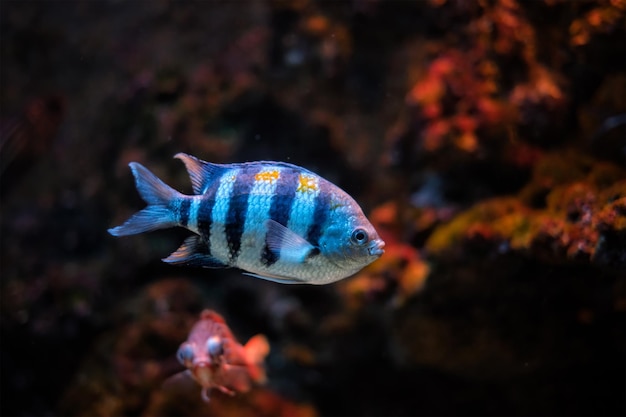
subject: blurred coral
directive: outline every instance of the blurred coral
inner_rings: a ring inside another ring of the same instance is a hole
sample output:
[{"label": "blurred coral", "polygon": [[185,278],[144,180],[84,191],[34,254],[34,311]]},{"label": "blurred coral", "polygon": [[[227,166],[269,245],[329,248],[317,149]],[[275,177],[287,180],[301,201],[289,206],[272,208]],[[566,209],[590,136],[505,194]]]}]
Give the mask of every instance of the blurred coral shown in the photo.
[{"label": "blurred coral", "polygon": [[[463,30],[468,36],[466,50],[438,46],[439,54],[430,63],[426,74],[418,79],[408,93],[407,102],[410,106],[417,106],[416,117],[426,122],[422,139],[425,152],[434,152],[449,144],[461,151],[473,153],[486,146],[493,147],[490,136],[496,135],[497,139],[502,140],[502,132],[515,125],[532,125],[534,130],[545,124],[546,113],[552,113],[552,118],[561,117],[566,97],[562,87],[563,82],[555,72],[539,62],[535,31],[522,7],[514,0],[500,0],[492,3],[479,2],[479,18],[469,23]],[[507,68],[511,62],[519,62],[518,68]],[[453,7],[463,8],[462,2],[455,2]]]},{"label": "blurred coral", "polygon": [[590,10],[581,18],[575,19],[571,24],[569,30],[571,36],[570,41],[572,45],[577,46],[588,44],[591,37],[597,34],[609,33],[615,30],[617,25],[622,24],[626,16],[626,2],[623,0],[601,0],[596,2],[596,6]]},{"label": "blurred coral", "polygon": [[255,388],[249,393],[234,398],[221,394],[216,395],[207,405],[196,397],[185,394],[171,395],[162,390],[153,393],[146,408],[140,415],[147,416],[168,416],[181,414],[187,416],[238,416],[251,415],[265,417],[314,417],[318,415],[311,405],[294,403],[267,389],[261,388]]},{"label": "blurred coral", "polygon": [[626,268],[626,260],[623,249],[626,239],[624,225],[626,218],[623,208],[626,191],[626,171],[616,166],[571,154],[565,157],[559,154],[547,156],[537,164],[532,181],[521,192],[518,198],[512,197],[500,198],[482,202],[469,210],[455,217],[453,221],[436,229],[426,243],[426,248],[432,255],[439,256],[452,252],[461,257],[466,256],[464,250],[479,245],[497,253],[519,251],[548,261],[563,262],[570,260],[596,262],[620,270]]},{"label": "blurred coral", "polygon": [[0,140],[0,181],[3,193],[10,188],[18,180],[18,176],[24,171],[30,169],[33,164],[50,152],[60,126],[65,116],[66,108],[65,97],[59,94],[33,98],[28,102],[23,110],[23,114],[1,121]]},{"label": "blurred coral", "polygon": [[[0,303],[2,339],[2,415],[309,415],[624,414],[626,279],[626,42],[626,3],[622,0],[466,0],[317,2],[309,0],[252,1],[244,8],[237,2],[78,2],[3,2],[0,93],[0,184],[2,188]],[[189,193],[189,177],[171,155],[184,151],[214,162],[284,160],[315,170],[355,197],[387,243],[385,256],[357,275],[330,286],[283,286],[242,276],[238,271],[195,269],[172,270],[158,261],[182,241],[181,230],[158,231],[147,238],[111,240],[105,230],[142,205],[127,169],[129,161],[150,162],[159,176],[170,178],[176,189]],[[233,398],[216,392],[208,406],[199,398],[197,387],[166,390],[161,381],[182,370],[174,353],[205,306],[224,313],[237,335],[266,334],[274,347],[267,360],[268,386]]]}]

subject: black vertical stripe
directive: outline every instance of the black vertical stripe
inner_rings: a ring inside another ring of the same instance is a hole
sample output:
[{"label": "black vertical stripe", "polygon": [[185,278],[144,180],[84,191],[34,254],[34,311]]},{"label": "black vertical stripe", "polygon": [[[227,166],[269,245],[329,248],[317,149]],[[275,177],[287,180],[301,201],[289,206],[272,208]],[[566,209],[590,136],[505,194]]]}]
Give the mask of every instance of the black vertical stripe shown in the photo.
[{"label": "black vertical stripe", "polygon": [[[281,173],[273,196],[272,196],[269,214],[269,218],[287,227],[292,206],[296,196],[296,193],[299,182],[299,174],[292,170],[284,169]],[[276,252],[271,251],[265,243],[261,256],[261,263],[267,266],[271,266],[278,261],[280,254]]]},{"label": "black vertical stripe", "polygon": [[230,262],[234,263],[239,255],[240,251],[242,234],[243,235],[250,193],[255,181],[255,174],[260,171],[260,166],[246,167],[242,168],[237,177],[233,186],[232,192],[228,201],[228,207],[225,228],[226,239],[228,244],[229,252]]},{"label": "black vertical stripe", "polygon": [[329,202],[330,195],[328,191],[328,185],[324,180],[320,180],[319,183],[320,191],[316,199],[314,213],[312,221],[308,229],[306,239],[309,243],[318,248],[321,236],[330,211],[330,200]]},{"label": "black vertical stripe", "polygon": [[[216,202],[215,195],[217,188],[216,186],[212,193],[208,193],[204,194],[197,211],[197,224],[198,230],[206,245],[207,249],[207,254],[211,255],[211,226],[213,222],[212,214],[213,208]],[[219,181],[217,181],[218,185]]]},{"label": "black vertical stripe", "polygon": [[178,213],[179,223],[183,226],[187,226],[189,217],[189,212],[191,200],[192,199],[188,197],[184,197],[179,201],[178,208]]}]

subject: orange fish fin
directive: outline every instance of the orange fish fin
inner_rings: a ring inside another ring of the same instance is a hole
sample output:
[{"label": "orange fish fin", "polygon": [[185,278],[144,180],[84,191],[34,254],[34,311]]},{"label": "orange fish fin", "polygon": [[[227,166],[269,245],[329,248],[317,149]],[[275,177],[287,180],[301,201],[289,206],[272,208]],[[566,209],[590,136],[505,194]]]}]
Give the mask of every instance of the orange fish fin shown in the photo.
[{"label": "orange fish fin", "polygon": [[218,389],[225,394],[229,395],[230,396],[234,396],[236,392],[224,386],[218,386]]},{"label": "orange fish fin", "polygon": [[259,334],[251,338],[244,347],[246,353],[246,357],[249,364],[249,370],[251,378],[256,382],[260,383],[264,383],[266,379],[265,371],[263,367],[263,362],[265,358],[269,353],[270,347],[268,340],[264,335]]},{"label": "orange fish fin", "polygon": [[266,337],[262,333],[254,336],[246,343],[245,347],[246,355],[249,361],[253,363],[262,363],[270,351],[270,346],[268,341]]}]

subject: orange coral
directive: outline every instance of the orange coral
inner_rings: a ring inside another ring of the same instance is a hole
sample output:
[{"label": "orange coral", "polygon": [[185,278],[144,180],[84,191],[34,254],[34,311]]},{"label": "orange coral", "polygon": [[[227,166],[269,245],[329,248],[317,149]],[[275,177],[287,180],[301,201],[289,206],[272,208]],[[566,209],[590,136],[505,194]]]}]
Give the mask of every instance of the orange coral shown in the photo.
[{"label": "orange coral", "polygon": [[[530,208],[524,204],[532,185],[520,193],[521,198],[498,198],[482,202],[458,216],[448,224],[441,226],[429,237],[425,247],[436,256],[452,252],[459,254],[461,248],[476,247],[480,244],[499,252],[504,246],[507,250],[528,251],[538,257],[555,260],[564,259],[605,262],[615,258],[615,262],[625,262],[618,253],[606,253],[602,237],[622,235],[626,229],[626,172],[616,167],[604,163],[594,164],[588,159],[563,159],[549,155],[536,168],[533,178],[549,190],[545,200],[546,207],[539,209]],[[567,175],[563,178],[560,169],[567,169]],[[606,189],[606,182],[613,184]]]},{"label": "orange coral", "polygon": [[581,46],[589,43],[592,36],[599,33],[605,33],[612,32],[616,26],[623,22],[626,15],[626,1],[622,0],[599,0],[597,6],[588,12],[584,17],[574,20],[571,24],[569,29],[570,35],[570,43],[574,46]]}]

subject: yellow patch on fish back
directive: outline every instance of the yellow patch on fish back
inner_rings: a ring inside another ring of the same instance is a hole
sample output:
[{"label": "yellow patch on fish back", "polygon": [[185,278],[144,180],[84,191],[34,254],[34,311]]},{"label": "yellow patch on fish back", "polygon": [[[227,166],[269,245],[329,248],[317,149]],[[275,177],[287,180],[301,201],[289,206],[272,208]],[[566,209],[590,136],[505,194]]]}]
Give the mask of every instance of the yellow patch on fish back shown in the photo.
[{"label": "yellow patch on fish back", "polygon": [[299,174],[299,184],[297,190],[299,192],[313,192],[318,190],[318,185],[315,177],[305,174]]},{"label": "yellow patch on fish back", "polygon": [[256,174],[255,177],[255,181],[266,182],[272,184],[278,180],[280,176],[280,172],[277,170],[272,170],[270,171],[262,171]]}]

